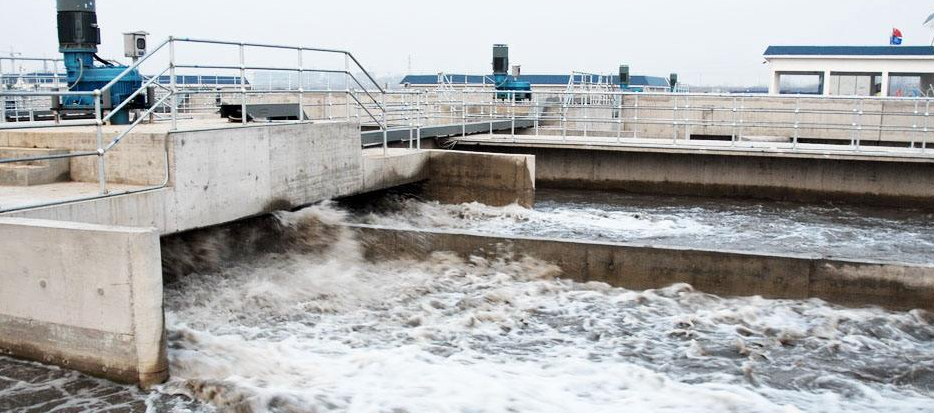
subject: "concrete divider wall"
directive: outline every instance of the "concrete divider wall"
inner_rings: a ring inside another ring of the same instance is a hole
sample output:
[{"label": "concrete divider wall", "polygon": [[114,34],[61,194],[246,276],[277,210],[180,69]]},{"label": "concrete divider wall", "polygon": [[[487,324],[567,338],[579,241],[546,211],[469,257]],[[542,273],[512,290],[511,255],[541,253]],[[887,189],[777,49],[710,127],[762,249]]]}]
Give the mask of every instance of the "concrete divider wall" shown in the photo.
[{"label": "concrete divider wall", "polygon": [[530,155],[516,154],[506,155],[502,154],[441,150],[430,150],[430,154],[428,179],[425,189],[427,197],[445,203],[479,202],[493,206],[501,206],[516,203],[530,208],[534,202],[534,196],[536,175],[535,166],[535,157]]},{"label": "concrete divider wall", "polygon": [[163,381],[168,375],[163,322],[161,258],[158,234],[155,229],[105,226],[67,222],[9,218],[0,218],[0,282],[0,350],[14,356],[63,366],[124,383],[137,383],[144,386]]},{"label": "concrete divider wall", "polygon": [[934,205],[934,161],[927,159],[895,159],[878,156],[873,159],[858,156],[756,153],[716,153],[671,149],[573,147],[566,145],[524,144],[520,145],[506,145],[458,146],[483,151],[531,154],[536,158],[536,180],[541,187],[620,190],[633,192],[701,196],[726,196],[811,202],[816,201],[840,201],[873,205],[930,208]]},{"label": "concrete divider wall", "polygon": [[799,299],[815,297],[843,304],[858,305],[877,305],[895,309],[934,308],[934,266],[896,263],[884,263],[829,259],[814,255],[767,254],[616,243],[603,243],[523,237],[506,237],[440,230],[402,230],[376,226],[352,225],[367,247],[368,259],[396,259],[402,256],[423,257],[435,251],[451,251],[463,256],[476,255],[481,256],[506,248],[519,255],[526,255],[559,265],[566,277],[578,281],[601,281],[614,286],[635,289],[658,288],[681,282],[688,283],[699,290],[714,294]]}]

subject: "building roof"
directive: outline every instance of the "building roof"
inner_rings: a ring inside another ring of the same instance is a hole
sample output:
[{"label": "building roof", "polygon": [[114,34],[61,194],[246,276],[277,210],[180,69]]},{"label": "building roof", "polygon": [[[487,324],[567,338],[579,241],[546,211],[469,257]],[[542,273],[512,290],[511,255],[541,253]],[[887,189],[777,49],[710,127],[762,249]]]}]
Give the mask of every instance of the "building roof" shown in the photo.
[{"label": "building roof", "polygon": [[[570,75],[520,75],[517,80],[527,82],[533,85],[567,85],[570,80]],[[639,75],[634,75],[630,77],[630,86],[655,87],[669,87],[668,79],[663,77]],[[493,84],[492,76],[453,74],[446,74],[451,84]],[[424,85],[436,85],[438,79],[437,75],[406,75],[399,84]],[[609,76],[608,82],[614,84],[619,84],[619,79],[617,75]],[[583,80],[587,75],[575,75],[575,80]]]},{"label": "building roof", "polygon": [[765,57],[774,56],[934,56],[934,47],[928,46],[769,46],[764,53]]}]

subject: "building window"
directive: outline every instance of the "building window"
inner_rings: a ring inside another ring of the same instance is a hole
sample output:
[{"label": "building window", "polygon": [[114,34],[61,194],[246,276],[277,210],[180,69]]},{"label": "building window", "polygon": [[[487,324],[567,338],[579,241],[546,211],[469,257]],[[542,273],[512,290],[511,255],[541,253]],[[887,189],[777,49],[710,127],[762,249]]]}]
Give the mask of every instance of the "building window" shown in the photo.
[{"label": "building window", "polygon": [[780,94],[822,94],[823,75],[820,73],[784,73],[780,74],[779,91]]},{"label": "building window", "polygon": [[832,73],[828,84],[830,95],[851,96],[876,96],[880,95],[882,88],[881,78],[882,79],[881,73]]}]

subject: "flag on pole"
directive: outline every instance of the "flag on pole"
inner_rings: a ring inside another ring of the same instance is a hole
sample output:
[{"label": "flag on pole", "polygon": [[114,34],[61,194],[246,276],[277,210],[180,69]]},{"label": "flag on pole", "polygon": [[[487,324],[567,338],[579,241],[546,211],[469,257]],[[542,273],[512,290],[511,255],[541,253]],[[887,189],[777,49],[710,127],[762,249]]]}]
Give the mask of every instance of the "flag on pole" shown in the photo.
[{"label": "flag on pole", "polygon": [[902,34],[900,30],[896,28],[893,28],[892,34],[890,38],[890,45],[901,45],[902,43],[903,38]]}]

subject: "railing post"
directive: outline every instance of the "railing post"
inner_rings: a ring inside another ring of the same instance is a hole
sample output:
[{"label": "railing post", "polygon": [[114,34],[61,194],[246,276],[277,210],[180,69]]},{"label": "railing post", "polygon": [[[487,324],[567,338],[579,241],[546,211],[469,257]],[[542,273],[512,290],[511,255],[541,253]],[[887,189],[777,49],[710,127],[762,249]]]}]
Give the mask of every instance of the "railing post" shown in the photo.
[{"label": "railing post", "polygon": [[583,137],[587,138],[588,134],[589,123],[588,108],[592,102],[591,95],[587,93],[589,88],[585,88],[585,97],[582,102],[583,116]]},{"label": "railing post", "polygon": [[[633,122],[632,126],[633,130],[633,138],[636,139],[638,138],[638,124],[639,126],[638,120],[639,98],[639,94],[634,94],[634,101]],[[621,95],[625,97],[625,94]]]},{"label": "railing post", "polygon": [[910,149],[915,149],[915,137],[917,137],[918,131],[918,124],[917,119],[919,115],[919,100],[915,99],[913,103],[914,103],[914,107],[912,115],[912,139],[910,143]]},{"label": "railing post", "polygon": [[572,92],[569,96],[566,91],[562,101],[561,123],[562,129],[562,142],[566,142],[567,132],[567,115],[569,108],[568,96],[572,100],[574,99],[574,95]]},{"label": "railing post", "polygon": [[494,133],[494,116],[497,112],[496,104],[495,91],[494,94],[490,101],[491,109],[489,113],[489,135],[492,137]]},{"label": "railing post", "polygon": [[739,113],[739,131],[737,137],[737,141],[741,141],[743,134],[744,136],[745,122],[745,96],[740,98],[740,105],[738,115]]},{"label": "railing post", "polygon": [[515,129],[515,122],[516,100],[516,94],[514,90],[511,95],[512,99],[511,106],[511,134],[513,138],[513,142],[514,141],[516,140]]},{"label": "railing post", "polygon": [[94,89],[94,103],[96,126],[97,155],[99,190],[101,195],[106,195],[107,193],[105,170],[105,161],[104,157],[105,153],[103,147],[102,124],[103,126],[101,104],[102,94],[99,89]]},{"label": "railing post", "polygon": [[402,103],[403,111],[408,128],[409,132],[408,147],[409,150],[412,150],[414,146],[413,140],[414,134],[414,129],[413,120],[410,114],[408,101],[406,93],[402,93]]},{"label": "railing post", "polygon": [[929,125],[930,105],[930,99],[926,99],[925,111],[924,116],[924,125],[922,139],[922,153],[925,153],[926,151],[927,138],[930,124]]},{"label": "railing post", "polygon": [[421,110],[421,90],[416,95],[416,149],[420,150],[421,132],[422,123]]},{"label": "railing post", "polygon": [[171,112],[171,130],[173,131],[177,130],[177,121],[178,103],[177,85],[175,63],[175,43],[174,38],[170,36],[169,39],[169,72],[170,80],[171,106],[170,110]]},{"label": "railing post", "polygon": [[303,64],[303,48],[299,47],[297,50],[298,74],[298,92],[299,96],[298,115],[298,120],[301,122],[305,120],[304,107],[304,81],[303,71],[304,73]]},{"label": "railing post", "polygon": [[736,118],[737,112],[736,99],[734,96],[732,99],[731,128],[731,147],[735,146],[736,138],[736,125],[737,127]]},{"label": "railing post", "polygon": [[380,106],[382,114],[381,118],[383,137],[383,156],[388,156],[388,127],[386,117],[386,107],[385,105],[386,97],[384,92],[380,94]]},{"label": "railing post", "polygon": [[461,90],[460,93],[461,97],[462,119],[462,137],[466,137],[466,122],[467,116],[466,101],[465,90]]},{"label": "railing post", "polygon": [[239,46],[240,75],[240,79],[241,107],[241,123],[245,125],[247,122],[247,118],[248,116],[246,107],[247,105],[247,98],[245,80],[245,46],[242,41]]},{"label": "railing post", "polygon": [[675,145],[677,144],[678,127],[678,123],[677,116],[678,106],[677,95],[672,95],[673,103],[672,126],[673,124],[673,139],[672,144]]},{"label": "railing post", "polygon": [[793,149],[797,149],[797,145],[799,136],[800,110],[800,98],[796,97],[795,102],[793,132]]},{"label": "railing post", "polygon": [[617,138],[616,140],[618,144],[621,143],[622,122],[623,116],[623,95],[619,95],[619,101],[617,107]]},{"label": "railing post", "polygon": [[[6,98],[0,95],[0,123],[6,123]],[[0,60],[0,91],[5,90],[5,85],[3,82],[3,75],[2,64],[3,60]]]},{"label": "railing post", "polygon": [[[350,77],[349,73],[350,68],[349,57],[345,52],[344,57],[344,76],[345,86],[349,93],[350,90]],[[351,117],[350,110],[350,102],[349,95],[345,95],[345,109],[347,121],[350,121]],[[359,117],[359,113],[357,110],[357,117]]]},{"label": "railing post", "polygon": [[691,110],[690,95],[684,94],[686,103],[684,113],[685,113],[684,122],[684,140],[689,142],[691,133],[690,128],[691,128],[690,115]]},{"label": "railing post", "polygon": [[326,90],[324,111],[325,117],[329,120],[333,119],[332,106],[332,95],[331,91],[332,89],[330,72],[327,77],[326,86]]},{"label": "railing post", "polygon": [[[861,118],[863,114],[863,100],[858,98],[858,109],[856,121],[855,151],[860,151],[861,129]],[[880,128],[881,126],[881,120],[880,122]]]}]

